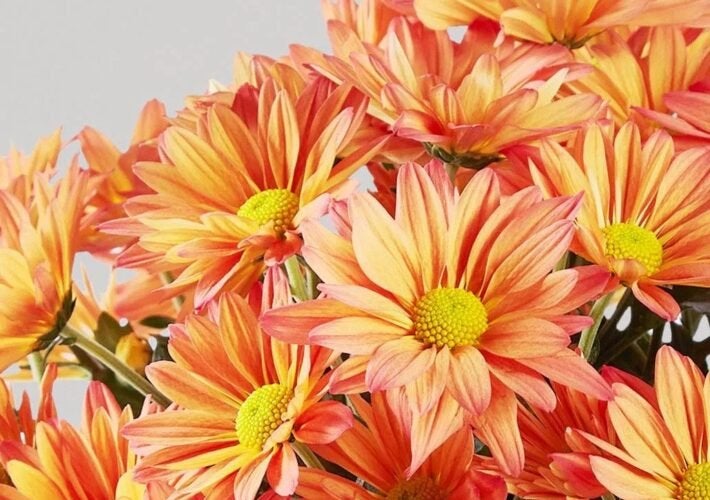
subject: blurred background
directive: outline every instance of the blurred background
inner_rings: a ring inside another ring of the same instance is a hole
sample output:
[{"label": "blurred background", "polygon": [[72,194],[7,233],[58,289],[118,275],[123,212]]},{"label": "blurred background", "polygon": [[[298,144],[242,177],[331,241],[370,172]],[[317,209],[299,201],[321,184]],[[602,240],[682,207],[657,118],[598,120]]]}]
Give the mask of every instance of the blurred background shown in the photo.
[{"label": "blurred background", "polygon": [[[124,0],[120,2],[99,2],[88,0],[54,0],[50,2],[29,2],[0,0],[0,155],[5,155],[11,146],[29,153],[38,137],[47,135],[62,125],[64,141],[68,141],[85,125],[90,125],[104,133],[122,150],[128,146],[139,111],[147,100],[156,98],[164,102],[170,115],[180,108],[185,96],[205,92],[210,78],[228,84],[231,78],[233,56],[238,51],[279,56],[287,53],[289,43],[300,43],[326,51],[328,42],[318,0],[211,0],[207,2],[176,2],[168,0]],[[56,384],[54,393],[61,417],[78,424],[86,381],[61,380]],[[80,257],[76,266],[85,265],[98,294],[102,293],[107,281],[107,269]],[[17,401],[24,389],[28,392],[35,408],[38,392],[34,382],[12,382]],[[63,165],[77,148],[75,144],[65,150]]]}]

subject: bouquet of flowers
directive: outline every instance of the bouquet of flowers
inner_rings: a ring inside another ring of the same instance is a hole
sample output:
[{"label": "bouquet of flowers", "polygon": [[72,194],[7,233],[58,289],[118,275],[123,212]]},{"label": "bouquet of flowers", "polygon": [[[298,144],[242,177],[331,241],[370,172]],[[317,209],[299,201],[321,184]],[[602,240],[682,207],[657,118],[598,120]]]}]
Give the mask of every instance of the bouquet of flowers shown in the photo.
[{"label": "bouquet of flowers", "polygon": [[[710,381],[707,377],[710,249],[710,0],[322,0],[331,53],[294,44],[282,58],[238,53],[232,82],[186,99],[184,108],[171,115],[157,99],[144,105],[128,150],[122,152],[100,132],[87,126],[68,141],[81,151],[65,163],[58,158],[65,144],[58,132],[40,140],[31,155],[13,151],[0,159],[0,365],[6,380],[33,376],[41,385],[40,407],[33,411],[26,395],[16,407],[8,382],[0,383],[0,499],[342,499],[667,498],[710,499]],[[90,378],[80,424],[61,420],[51,392],[56,378],[74,376]],[[89,272],[77,281],[76,255],[82,251],[129,274],[112,273],[106,294],[98,298]]]}]

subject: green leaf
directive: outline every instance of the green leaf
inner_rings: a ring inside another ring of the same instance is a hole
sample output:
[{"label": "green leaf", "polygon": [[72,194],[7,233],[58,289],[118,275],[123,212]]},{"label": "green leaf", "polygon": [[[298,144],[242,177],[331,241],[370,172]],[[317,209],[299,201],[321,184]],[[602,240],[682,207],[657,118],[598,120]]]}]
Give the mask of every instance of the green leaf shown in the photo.
[{"label": "green leaf", "polygon": [[170,317],[158,315],[154,315],[143,318],[140,322],[141,325],[152,328],[159,329],[165,329],[170,325],[175,322],[175,319]]}]

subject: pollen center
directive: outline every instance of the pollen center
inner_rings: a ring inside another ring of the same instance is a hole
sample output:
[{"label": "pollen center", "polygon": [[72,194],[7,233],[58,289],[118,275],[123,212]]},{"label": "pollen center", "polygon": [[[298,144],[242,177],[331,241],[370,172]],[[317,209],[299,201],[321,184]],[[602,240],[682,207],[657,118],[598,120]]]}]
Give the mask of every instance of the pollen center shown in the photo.
[{"label": "pollen center", "polygon": [[686,471],[676,493],[676,498],[680,500],[710,500],[710,463],[702,463],[690,466]]},{"label": "pollen center", "polygon": [[236,421],[236,431],[240,443],[251,448],[261,450],[268,437],[283,423],[288,404],[293,396],[289,388],[280,384],[269,384],[258,388],[250,394],[239,409]]},{"label": "pollen center", "polygon": [[414,336],[421,341],[441,348],[445,346],[452,347],[474,345],[488,327],[488,321],[486,309],[478,297],[469,291],[455,288],[437,288],[426,293],[416,304],[413,317],[414,329]]},{"label": "pollen center", "polygon": [[298,196],[286,189],[269,189],[256,194],[250,197],[238,210],[237,215],[254,221],[262,225],[273,222],[274,228],[277,232],[282,232],[290,225],[299,208],[299,201]]},{"label": "pollen center", "polygon": [[444,497],[443,492],[430,477],[421,477],[412,479],[400,483],[388,492],[385,500],[437,500]]},{"label": "pollen center", "polygon": [[603,228],[605,239],[605,256],[620,260],[633,259],[643,265],[646,271],[646,275],[651,275],[657,272],[662,262],[663,249],[661,244],[653,232],[632,223],[617,223]]}]

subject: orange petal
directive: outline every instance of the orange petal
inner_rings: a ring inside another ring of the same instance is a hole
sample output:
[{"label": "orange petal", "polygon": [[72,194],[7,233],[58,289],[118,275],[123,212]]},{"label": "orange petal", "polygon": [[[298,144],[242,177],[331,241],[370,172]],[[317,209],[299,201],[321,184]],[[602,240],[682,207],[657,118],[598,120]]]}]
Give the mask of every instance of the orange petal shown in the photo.
[{"label": "orange petal", "polygon": [[491,381],[486,361],[478,349],[471,347],[466,347],[455,353],[451,357],[447,388],[456,401],[468,411],[475,414],[480,415],[488,408],[491,398]]},{"label": "orange petal", "polygon": [[429,348],[409,335],[386,343],[379,347],[373,355],[367,367],[366,374],[366,382],[370,392],[375,392],[405,385],[411,382],[421,375],[434,363],[436,355],[436,347]]}]

